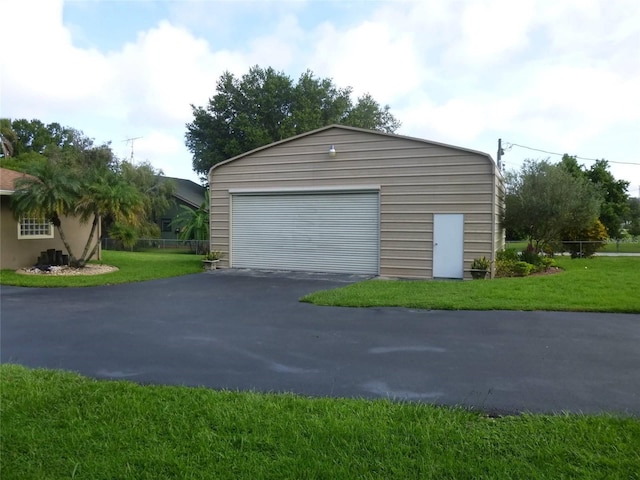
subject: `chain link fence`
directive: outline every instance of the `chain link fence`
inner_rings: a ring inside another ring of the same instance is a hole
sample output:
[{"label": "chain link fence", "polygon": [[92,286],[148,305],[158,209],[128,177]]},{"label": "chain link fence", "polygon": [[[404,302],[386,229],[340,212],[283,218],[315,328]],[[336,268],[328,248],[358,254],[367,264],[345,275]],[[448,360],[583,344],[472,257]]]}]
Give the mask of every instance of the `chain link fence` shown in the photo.
[{"label": "chain link fence", "polygon": [[[603,241],[573,240],[564,240],[559,242],[555,242],[551,247],[554,253],[569,253],[581,257],[599,253],[640,253],[640,239],[635,238],[626,239]],[[506,248],[514,248],[520,250],[527,248],[528,243],[525,239],[521,241],[506,241]]]},{"label": "chain link fence", "polygon": [[191,240],[186,241],[174,239],[138,239],[132,248],[125,248],[121,242],[117,240],[109,238],[102,238],[102,250],[115,250],[141,252],[160,251],[164,250],[168,251],[198,254],[203,254],[209,252],[209,242],[206,240],[201,241]]}]

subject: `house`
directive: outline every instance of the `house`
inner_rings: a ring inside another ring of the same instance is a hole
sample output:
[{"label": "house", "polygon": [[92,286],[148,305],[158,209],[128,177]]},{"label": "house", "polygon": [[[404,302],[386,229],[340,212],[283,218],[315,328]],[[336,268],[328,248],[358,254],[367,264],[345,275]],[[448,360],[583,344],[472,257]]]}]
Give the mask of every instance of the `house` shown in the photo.
[{"label": "house", "polygon": [[[0,168],[0,269],[16,269],[35,265],[41,252],[53,249],[62,251],[66,255],[66,250],[55,227],[49,222],[41,219],[25,218],[15,219],[10,207],[11,196],[15,190],[15,183],[17,179],[28,176],[27,174],[3,168]],[[61,219],[65,234],[72,250],[76,255],[82,252],[91,230],[91,223],[82,224],[78,219],[61,216]]]},{"label": "house", "polygon": [[422,279],[443,278],[471,278],[469,271],[473,259],[484,256],[493,262],[497,250],[504,247],[504,234],[500,221],[503,208],[504,189],[502,177],[493,159],[487,154],[468,149],[420,139],[337,125],[331,125],[259,148],[217,164],[209,172],[211,201],[210,218],[210,249],[224,252],[220,267],[339,272]]},{"label": "house", "polygon": [[171,177],[161,177],[163,181],[168,181],[172,182],[175,188],[174,197],[174,205],[168,210],[162,214],[158,221],[161,233],[161,238],[168,239],[176,239],[177,235],[176,228],[171,225],[177,215],[184,211],[180,205],[184,205],[194,210],[200,208],[205,201],[206,197],[206,188],[190,180]]}]

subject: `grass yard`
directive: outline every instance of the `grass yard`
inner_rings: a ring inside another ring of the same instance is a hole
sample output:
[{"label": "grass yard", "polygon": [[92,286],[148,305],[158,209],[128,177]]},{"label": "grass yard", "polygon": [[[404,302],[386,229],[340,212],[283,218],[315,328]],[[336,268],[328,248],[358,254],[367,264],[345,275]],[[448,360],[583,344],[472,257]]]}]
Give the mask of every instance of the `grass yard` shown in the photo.
[{"label": "grass yard", "polygon": [[605,244],[602,249],[599,250],[599,252],[617,253],[640,253],[640,241],[636,241],[634,242],[619,242],[621,243],[612,242]]},{"label": "grass yard", "polygon": [[319,305],[359,307],[392,306],[427,309],[468,310],[540,310],[617,312],[640,313],[640,257],[596,257],[589,259],[571,259],[567,257],[557,258],[557,263],[565,271],[552,275],[497,279],[486,281],[426,281],[370,280],[331,290],[317,292],[304,297],[303,301]]},{"label": "grass yard", "polygon": [[313,399],[297,396],[215,391],[202,388],[143,386],[128,382],[96,381],[68,372],[29,369],[13,365],[1,365],[0,370],[2,480],[70,478],[100,479],[107,478],[158,479],[172,478],[295,479],[417,478],[424,479],[494,478],[505,479],[522,478],[637,479],[640,469],[640,423],[638,419],[605,415],[527,415],[491,419],[478,412],[425,405],[345,399]]},{"label": "grass yard", "polygon": [[30,287],[82,287],[126,283],[178,276],[202,271],[201,255],[178,253],[142,253],[105,250],[102,261],[93,263],[102,263],[119,267],[118,271],[101,275],[83,276],[26,275],[18,274],[12,270],[0,270],[0,284]]}]

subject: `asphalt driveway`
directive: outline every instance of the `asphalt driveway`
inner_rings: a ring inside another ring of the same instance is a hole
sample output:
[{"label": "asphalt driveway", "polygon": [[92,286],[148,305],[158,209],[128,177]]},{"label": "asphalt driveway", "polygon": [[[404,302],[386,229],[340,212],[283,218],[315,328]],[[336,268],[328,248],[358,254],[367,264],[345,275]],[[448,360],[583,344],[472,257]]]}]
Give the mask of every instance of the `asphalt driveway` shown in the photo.
[{"label": "asphalt driveway", "polygon": [[383,398],[473,407],[495,413],[536,412],[615,412],[640,415],[640,315],[537,312],[515,312],[423,311],[398,308],[357,309],[314,306],[297,302],[305,293],[342,285],[356,279],[348,277],[219,271],[141,283],[88,288],[36,289],[3,286],[0,290],[0,360],[29,366],[73,370],[95,378],[124,379],[142,383],[174,384],[257,391],[287,391],[305,395]]}]

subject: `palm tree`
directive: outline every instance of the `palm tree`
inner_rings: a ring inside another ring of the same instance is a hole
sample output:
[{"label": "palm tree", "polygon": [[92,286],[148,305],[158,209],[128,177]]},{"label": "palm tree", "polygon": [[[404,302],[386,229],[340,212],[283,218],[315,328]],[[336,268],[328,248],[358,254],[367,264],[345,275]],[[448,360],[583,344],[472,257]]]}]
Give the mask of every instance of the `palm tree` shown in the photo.
[{"label": "palm tree", "polygon": [[[110,170],[103,170],[94,174],[94,179],[85,187],[76,207],[76,211],[80,216],[81,221],[92,219],[92,227],[82,254],[78,260],[79,266],[84,266],[95,254],[99,245],[99,238],[95,238],[98,226],[102,217],[108,216],[115,222],[135,227],[145,218],[144,200],[138,189],[124,181],[122,177]],[[93,242],[93,248],[90,249]]]},{"label": "palm tree", "polygon": [[185,205],[180,205],[181,211],[174,219],[171,224],[173,228],[178,228],[180,231],[178,238],[183,241],[196,240],[196,254],[200,254],[200,244],[209,239],[209,207],[210,203],[208,189],[205,194],[205,199],[199,208],[195,210]]},{"label": "palm tree", "polygon": [[[144,215],[144,204],[141,193],[133,186],[128,184],[115,172],[107,168],[92,170],[71,168],[49,159],[33,171],[35,176],[22,178],[16,181],[16,189],[12,199],[12,209],[16,218],[24,216],[49,220],[56,228],[69,255],[70,265],[74,267],[83,267],[95,254],[99,246],[99,239],[95,238],[101,216],[110,216],[114,221],[136,226]],[[93,221],[91,230],[80,258],[75,256],[63,230],[62,220],[63,216],[78,216],[81,222]]]},{"label": "palm tree", "polygon": [[68,169],[60,168],[52,161],[47,161],[37,167],[34,171],[34,176],[26,176],[17,180],[14,193],[11,198],[11,207],[16,219],[24,216],[48,220],[55,226],[70,257],[70,261],[75,263],[76,259],[66,238],[63,228],[61,217],[74,213],[76,203],[80,195],[81,187],[79,179]]}]

